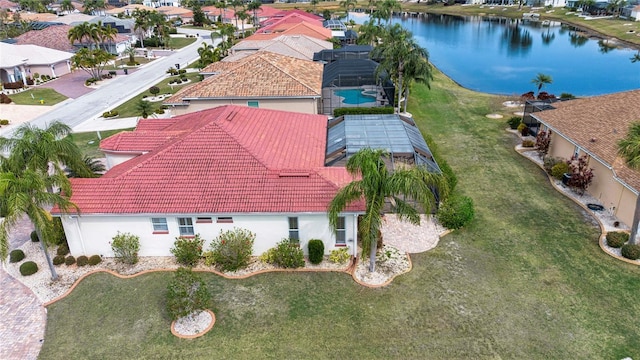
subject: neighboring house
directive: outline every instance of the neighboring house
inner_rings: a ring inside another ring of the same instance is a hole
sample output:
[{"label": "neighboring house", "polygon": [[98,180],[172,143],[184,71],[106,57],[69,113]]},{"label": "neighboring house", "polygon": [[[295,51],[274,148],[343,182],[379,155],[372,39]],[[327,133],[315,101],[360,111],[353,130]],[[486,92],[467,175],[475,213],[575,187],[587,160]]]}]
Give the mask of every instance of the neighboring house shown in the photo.
[{"label": "neighboring house", "polygon": [[323,40],[327,40],[332,37],[331,30],[322,27],[320,23],[311,23],[303,20],[302,22],[289,24],[285,23],[269,28],[261,28],[252,35],[246,38],[248,40],[270,40],[282,35],[304,35]]},{"label": "neighboring house", "polygon": [[231,24],[235,24],[235,13],[233,9],[229,8],[223,10],[214,6],[205,6],[201,8],[201,9],[208,19],[213,22],[218,22],[220,19],[222,23]]},{"label": "neighboring house", "polygon": [[315,53],[329,49],[333,49],[333,44],[325,40],[321,40],[303,35],[283,35],[270,40],[244,40],[235,45],[231,48],[230,55],[221,60],[224,61],[235,61],[260,51],[265,51],[306,60],[312,61]]},{"label": "neighboring house", "polygon": [[335,49],[329,49],[320,51],[314,54],[313,61],[318,61],[324,63],[330,63],[337,60],[344,59],[370,59],[370,53],[374,48],[370,45],[350,45]]},{"label": "neighboring house", "polygon": [[[393,101],[395,92],[393,84],[390,80],[382,80],[376,74],[376,70],[379,64],[373,60],[367,59],[340,59],[325,65],[323,73],[322,88],[322,114],[331,115],[336,108],[351,107],[362,107],[393,106]],[[379,74],[384,78],[384,74]]]},{"label": "neighboring house", "polygon": [[621,17],[636,21],[640,21],[640,5],[629,5],[621,9],[620,17]]},{"label": "neighboring house", "polygon": [[630,169],[617,153],[617,142],[628,134],[629,127],[632,123],[640,121],[640,90],[631,91],[553,103],[549,109],[529,114],[536,120],[540,122],[541,130],[552,130],[552,135],[550,149],[548,155],[569,160],[574,155],[587,155],[590,168],[593,168],[595,176],[587,192],[599,201],[609,211],[627,225],[632,226],[637,196],[640,190],[640,171]]},{"label": "neighboring house", "polygon": [[135,24],[135,20],[130,18],[122,19],[112,16],[95,16],[90,19],[85,21],[80,21],[71,23],[70,26],[75,26],[80,24],[86,22],[93,24],[96,23],[101,22],[104,27],[110,26],[118,31],[119,34],[131,34],[134,32]]},{"label": "neighboring house", "polygon": [[297,112],[309,114],[318,114],[321,104],[321,92],[323,65],[318,63],[267,52],[258,52],[235,62],[215,62],[201,71],[203,75],[211,75],[202,81],[179,91],[163,103],[170,106],[173,114],[183,114],[229,104]]},{"label": "neighboring house", "polygon": [[[69,52],[74,52],[86,45],[76,41],[73,45],[69,42],[68,35],[71,26],[62,24],[64,25],[50,26],[40,30],[32,30],[19,36],[15,39],[17,45],[24,45],[28,44],[35,45],[57,50]],[[117,34],[114,39],[99,45],[104,49],[113,54],[120,54],[133,43],[131,38],[122,34]]]},{"label": "neighboring house", "polygon": [[165,15],[168,20],[177,19],[181,19],[184,23],[193,22],[193,13],[191,10],[183,8],[171,6],[162,6],[155,9],[158,12]]},{"label": "neighboring house", "polygon": [[26,85],[26,78],[31,76],[36,73],[53,77],[58,77],[71,72],[70,58],[74,55],[72,53],[56,50],[34,45],[16,45],[0,42],[0,74],[1,83],[23,81]]},{"label": "neighboring house", "polygon": [[179,0],[144,0],[142,4],[147,7],[155,8],[162,7],[181,7],[181,1]]},{"label": "neighboring house", "polygon": [[18,3],[7,0],[0,0],[0,9],[2,9],[7,10],[11,12],[15,12],[19,10],[20,9],[20,5]]},{"label": "neighboring house", "polygon": [[65,16],[60,16],[56,17],[55,21],[58,22],[68,25],[70,25],[92,20],[95,16],[81,13],[78,13],[74,12],[74,13],[63,15]]},{"label": "neighboring house", "polygon": [[60,21],[59,17],[55,14],[49,13],[34,13],[20,12],[20,20],[26,21],[29,22],[53,22]]},{"label": "neighboring house", "polygon": [[123,14],[126,16],[131,16],[135,10],[139,10],[140,11],[145,10],[152,11],[156,10],[152,7],[146,6],[139,4],[130,4],[128,5],[107,10],[106,13],[110,15],[114,15]]},{"label": "neighboring house", "polygon": [[54,207],[51,214],[61,218],[71,253],[75,256],[98,254],[113,257],[110,241],[119,233],[130,233],[140,238],[139,256],[171,256],[170,249],[178,236],[192,237],[198,234],[207,241],[204,247],[222,231],[237,228],[246,229],[256,234],[252,255],[258,255],[271,248],[284,238],[297,239],[306,253],[309,239],[323,240],[326,255],[333,249],[346,247],[353,256],[357,252],[357,217],[365,208],[360,202],[343,211],[336,234],[330,228],[327,213],[328,205],[339,189],[353,180],[344,167],[325,167],[325,153],[327,146],[327,118],[323,116],[236,106],[225,106],[167,119],[142,119],[134,131],[120,133],[102,141],[100,147],[105,152],[110,169],[100,178],[70,179],[73,192],[70,200],[79,207],[78,213],[64,214]]},{"label": "neighboring house", "polygon": [[[294,22],[304,21],[321,24],[325,20],[323,17],[316,15],[310,13],[302,10],[295,9],[293,10],[280,10],[274,13],[266,20],[261,23],[261,26],[271,26],[278,23],[296,21]],[[265,10],[265,13],[261,14],[264,16],[268,12],[272,12],[269,10]]]},{"label": "neighboring house", "polygon": [[[527,0],[525,5],[533,7],[533,6],[538,7],[545,7],[549,6],[554,7],[563,7],[567,6],[567,1],[565,0]],[[517,2],[514,3],[517,4]]]}]

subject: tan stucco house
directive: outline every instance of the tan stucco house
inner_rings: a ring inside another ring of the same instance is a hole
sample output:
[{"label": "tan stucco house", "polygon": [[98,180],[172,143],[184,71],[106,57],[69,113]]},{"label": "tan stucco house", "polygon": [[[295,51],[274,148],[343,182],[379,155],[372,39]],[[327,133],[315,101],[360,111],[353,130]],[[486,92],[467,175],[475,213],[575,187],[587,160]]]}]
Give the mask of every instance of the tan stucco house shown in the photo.
[{"label": "tan stucco house", "polygon": [[620,93],[553,103],[551,109],[528,114],[540,123],[541,130],[552,130],[552,135],[549,155],[566,159],[576,156],[588,155],[589,165],[593,170],[595,175],[592,183],[587,192],[600,201],[602,205],[628,226],[632,227],[637,198],[640,190],[640,171],[630,169],[618,154],[618,141],[627,135],[631,124],[640,121],[640,89]]},{"label": "tan stucco house", "polygon": [[310,114],[318,114],[321,107],[322,77],[323,65],[318,63],[268,52],[261,51],[235,62],[216,62],[203,69],[202,73],[210,75],[201,82],[185,88],[179,91],[163,103],[170,107],[173,115],[180,115],[224,105],[237,105]]}]

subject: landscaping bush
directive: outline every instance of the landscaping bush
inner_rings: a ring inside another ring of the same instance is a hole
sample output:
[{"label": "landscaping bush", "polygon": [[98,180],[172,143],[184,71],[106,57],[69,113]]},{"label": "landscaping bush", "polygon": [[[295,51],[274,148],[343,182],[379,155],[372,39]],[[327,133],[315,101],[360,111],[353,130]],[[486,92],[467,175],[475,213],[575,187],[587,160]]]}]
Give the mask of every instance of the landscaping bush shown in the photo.
[{"label": "landscaping bush", "polygon": [[88,263],[90,266],[94,266],[98,264],[102,261],[102,259],[100,255],[93,255],[88,259]]},{"label": "landscaping bush", "polygon": [[153,95],[155,96],[156,95],[160,92],[160,88],[156,86],[152,86],[149,88],[149,92]]},{"label": "landscaping bush", "polygon": [[560,95],[560,99],[573,99],[576,97],[573,94],[569,93],[561,93]]},{"label": "landscaping bush", "polygon": [[56,255],[53,259],[53,264],[57,266],[63,264],[65,261],[65,256],[63,255]]},{"label": "landscaping bush", "polygon": [[568,181],[568,185],[576,191],[579,195],[583,195],[586,190],[590,185],[592,181],[594,176],[593,169],[588,168],[588,160],[587,155],[584,155],[580,157],[572,157],[572,159],[567,162],[569,166],[569,173],[571,174],[571,178]]},{"label": "landscaping bush", "polygon": [[365,107],[354,107],[352,108],[347,107],[341,108],[334,109],[334,117],[338,117],[344,115],[349,115],[370,114],[393,114],[394,110],[393,107],[373,107],[369,108]]},{"label": "landscaping bush", "polygon": [[178,69],[178,74],[186,74],[187,70],[186,72],[186,69],[180,69],[179,71]]},{"label": "landscaping bush", "polygon": [[118,116],[119,112],[115,110],[111,110],[111,111],[104,112],[102,115],[103,118],[109,118]]},{"label": "landscaping bush", "polygon": [[118,73],[114,70],[110,70],[109,72],[108,70],[108,74],[112,76],[116,76],[117,74]]},{"label": "landscaping bush", "polygon": [[199,234],[196,234],[194,238],[177,237],[175,241],[173,246],[170,251],[176,257],[176,261],[181,264],[187,266],[191,267],[196,265],[202,255],[202,247],[205,239],[200,238]]},{"label": "landscaping bush", "polygon": [[22,261],[25,257],[25,255],[23,251],[19,249],[17,249],[10,252],[10,254],[9,259],[10,257],[10,263],[14,263]]},{"label": "landscaping bush", "polygon": [[32,261],[27,261],[22,264],[19,269],[20,273],[24,276],[28,276],[34,274],[38,271],[38,267],[36,263]]},{"label": "landscaping bush", "polygon": [[81,256],[79,256],[76,260],[77,265],[80,267],[86,266],[88,263],[88,257],[83,255]]},{"label": "landscaping bush", "polygon": [[7,82],[3,83],[4,90],[5,89],[20,89],[24,87],[24,83],[21,81],[17,81],[15,82]]},{"label": "landscaping bush", "polygon": [[324,244],[321,240],[317,239],[313,239],[308,241],[308,247],[309,261],[313,264],[317,264],[321,263],[324,255]]},{"label": "landscaping bush", "polygon": [[615,248],[619,248],[623,246],[629,239],[629,234],[624,232],[609,232],[606,236],[606,241],[608,246]]},{"label": "landscaping bush", "polygon": [[174,277],[168,285],[167,290],[166,308],[170,318],[175,320],[188,315],[195,311],[207,309],[210,305],[211,296],[202,278],[190,269],[181,267],[177,269]]},{"label": "landscaping bush", "polygon": [[283,239],[275,247],[270,249],[259,258],[264,262],[276,265],[285,268],[296,268],[304,266],[304,257],[303,250],[289,239]]},{"label": "landscaping bush", "polygon": [[35,230],[30,233],[30,238],[32,242],[39,242],[40,240],[38,236],[36,231]]},{"label": "landscaping bush", "polygon": [[457,229],[461,228],[470,222],[474,216],[474,208],[472,199],[466,196],[452,195],[442,203],[437,213],[437,219],[443,226],[449,229]]},{"label": "landscaping bush", "polygon": [[535,146],[540,156],[540,157],[544,158],[547,154],[549,150],[551,143],[551,134],[552,136],[551,130],[548,131],[540,130],[536,137]]},{"label": "landscaping bush", "polygon": [[70,255],[65,258],[65,264],[68,266],[72,265],[76,263],[76,260],[74,256]]},{"label": "landscaping bush", "polygon": [[565,162],[561,162],[556,164],[551,168],[551,175],[555,178],[559,180],[562,180],[564,174],[568,172],[569,172],[569,167],[567,163]]},{"label": "landscaping bush", "polygon": [[9,125],[9,120],[7,119],[0,119],[0,125]]},{"label": "landscaping bush", "polygon": [[510,129],[514,130],[518,129],[518,127],[521,123],[522,122],[522,118],[518,116],[513,116],[507,120],[507,124],[509,125]]},{"label": "landscaping bush", "polygon": [[2,93],[1,95],[0,93],[0,103],[5,104],[10,104],[12,101],[8,95]]},{"label": "landscaping bush", "polygon": [[68,245],[66,244],[62,244],[58,246],[56,254],[59,255],[64,256],[68,254],[69,254],[70,251]]},{"label": "landscaping bush", "polygon": [[158,108],[154,110],[154,113],[159,114],[164,114],[165,112],[165,110],[161,108]]},{"label": "landscaping bush", "polygon": [[221,231],[219,236],[214,239],[211,244],[211,252],[205,255],[205,263],[208,262],[218,265],[224,271],[234,271],[247,266],[251,256],[255,239],[255,234],[245,229],[234,228],[225,232]]},{"label": "landscaping bush", "polygon": [[332,250],[329,255],[329,261],[333,263],[342,263],[346,262],[349,258],[350,256],[348,253],[348,248],[344,247],[343,248],[337,249]]},{"label": "landscaping bush", "polygon": [[552,174],[552,167],[559,163],[563,163],[567,162],[562,159],[554,157],[549,156],[544,158],[543,163],[543,167],[548,174]]},{"label": "landscaping bush", "polygon": [[529,134],[529,130],[527,126],[523,123],[521,123],[517,128],[518,134],[519,132],[522,136],[526,136]]},{"label": "landscaping bush", "polygon": [[48,239],[48,243],[55,245],[59,245],[64,244],[68,246],[65,232],[62,223],[61,218],[57,217],[53,219],[53,232],[50,239]]},{"label": "landscaping bush", "polygon": [[27,85],[34,85],[34,81],[31,77],[27,77],[26,80]]},{"label": "landscaping bush", "polygon": [[632,244],[626,244],[622,246],[621,251],[622,256],[628,259],[635,260],[636,260],[640,259],[640,245]]},{"label": "landscaping bush", "polygon": [[523,140],[521,145],[526,148],[530,148],[534,147],[535,143],[533,140]]},{"label": "landscaping bush", "polygon": [[134,264],[138,262],[138,257],[137,255],[140,248],[139,237],[128,233],[122,233],[118,232],[117,236],[114,236],[111,243],[111,247],[114,253],[116,260],[128,264]]}]

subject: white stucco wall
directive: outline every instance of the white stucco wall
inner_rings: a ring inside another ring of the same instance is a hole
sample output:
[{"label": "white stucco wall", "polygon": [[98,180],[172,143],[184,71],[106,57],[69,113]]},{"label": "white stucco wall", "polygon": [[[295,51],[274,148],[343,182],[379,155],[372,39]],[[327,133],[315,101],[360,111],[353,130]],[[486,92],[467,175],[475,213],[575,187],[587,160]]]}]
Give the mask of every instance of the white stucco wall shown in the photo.
[{"label": "white stucco wall", "polygon": [[126,153],[121,153],[105,152],[106,164],[106,169],[108,170],[117,165],[127,161],[134,158],[135,157],[140,155],[142,154]]},{"label": "white stucco wall", "polygon": [[[118,232],[127,232],[140,237],[140,256],[171,256],[170,250],[175,240],[179,236],[178,217],[193,217],[194,232],[205,239],[205,251],[209,249],[209,243],[222,231],[230,230],[235,227],[249,230],[256,234],[253,250],[253,255],[260,255],[283,239],[289,237],[288,217],[298,217],[300,246],[307,254],[307,244],[310,239],[320,239],[324,242],[326,255],[335,248],[335,235],[331,232],[326,213],[311,213],[307,214],[251,214],[235,215],[231,214],[165,215],[129,215],[117,216],[109,215],[101,216],[97,215],[61,216],[71,254],[75,256],[85,255],[90,256],[96,254],[112,258],[113,254],[109,243]],[[346,243],[350,254],[354,253],[356,236],[355,215],[345,213]],[[169,234],[154,234],[151,217],[163,217],[167,219]],[[233,223],[216,223],[216,216],[233,217]],[[196,223],[196,217],[212,217],[212,223]]]}]

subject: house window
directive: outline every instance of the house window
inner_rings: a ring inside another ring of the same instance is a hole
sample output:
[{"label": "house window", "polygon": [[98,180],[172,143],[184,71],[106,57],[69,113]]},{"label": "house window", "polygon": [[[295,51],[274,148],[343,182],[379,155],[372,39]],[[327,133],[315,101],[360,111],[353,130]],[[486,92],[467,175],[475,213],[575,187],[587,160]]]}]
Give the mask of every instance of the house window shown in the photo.
[{"label": "house window", "polygon": [[210,217],[197,217],[196,219],[196,223],[212,223],[212,218]]},{"label": "house window", "polygon": [[248,101],[247,104],[248,107],[252,107],[257,108],[259,107],[259,101]]},{"label": "house window", "polygon": [[192,218],[178,218],[179,228],[179,232],[180,236],[191,236],[195,235],[193,225]]},{"label": "house window", "polygon": [[152,218],[153,232],[156,233],[168,233],[168,228],[166,218]]},{"label": "house window", "polygon": [[231,217],[217,217],[217,223],[233,223],[233,218]]},{"label": "house window", "polygon": [[580,154],[580,150],[578,146],[575,146],[574,151],[574,155],[572,155],[576,158],[578,158]]},{"label": "house window", "polygon": [[346,244],[346,232],[345,221],[345,217],[338,217],[337,221],[336,232],[336,246],[345,246]]},{"label": "house window", "polygon": [[290,217],[288,218],[289,230],[289,239],[298,240],[299,240],[299,235],[298,218],[296,217]]}]

